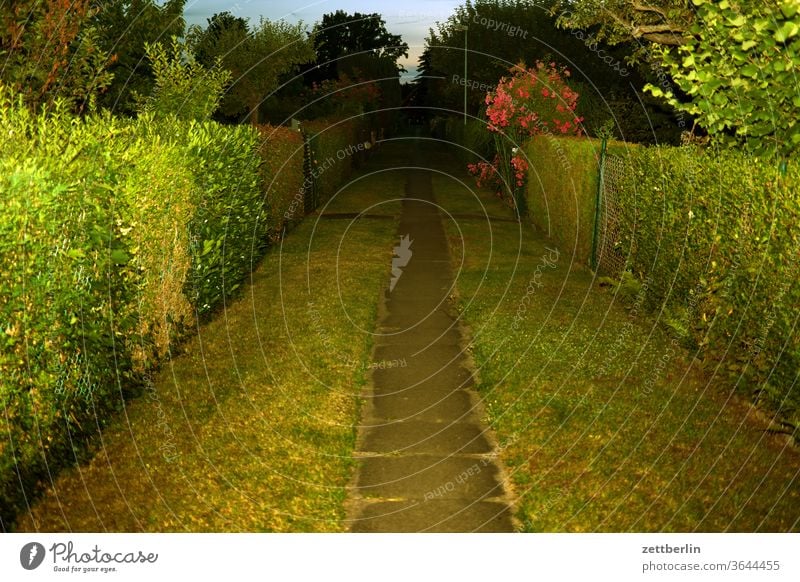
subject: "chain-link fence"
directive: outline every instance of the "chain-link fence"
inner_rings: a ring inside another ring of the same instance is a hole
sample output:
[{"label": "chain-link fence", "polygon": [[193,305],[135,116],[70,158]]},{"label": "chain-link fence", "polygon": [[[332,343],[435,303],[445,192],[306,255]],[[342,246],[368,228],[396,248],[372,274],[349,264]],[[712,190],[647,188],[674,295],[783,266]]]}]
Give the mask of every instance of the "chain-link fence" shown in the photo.
[{"label": "chain-link fence", "polygon": [[623,253],[621,244],[622,230],[620,211],[621,187],[625,173],[628,169],[624,157],[605,154],[601,156],[600,181],[598,199],[598,207],[595,218],[597,222],[593,247],[593,263],[596,271],[612,276],[618,276],[625,270],[626,258]]}]

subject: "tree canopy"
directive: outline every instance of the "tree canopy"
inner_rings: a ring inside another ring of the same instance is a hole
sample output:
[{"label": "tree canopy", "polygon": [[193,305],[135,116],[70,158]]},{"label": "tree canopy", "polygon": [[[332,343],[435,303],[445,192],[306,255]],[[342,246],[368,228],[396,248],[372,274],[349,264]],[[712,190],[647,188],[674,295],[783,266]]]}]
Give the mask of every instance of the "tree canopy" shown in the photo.
[{"label": "tree canopy", "polygon": [[697,123],[719,142],[742,147],[761,155],[789,156],[800,148],[800,101],[795,73],[800,63],[800,0],[647,0],[560,0],[555,9],[560,10],[559,23],[574,28],[597,27],[599,33],[611,43],[634,40],[641,42],[639,56],[644,56],[651,67],[663,71],[661,83],[646,86],[653,95],[663,98],[675,108],[695,116]]},{"label": "tree canopy", "polygon": [[558,15],[559,22],[570,28],[586,29],[596,27],[598,38],[612,44],[628,40],[645,41],[665,45],[676,46],[684,43],[684,36],[693,21],[695,12],[691,0],[558,0],[553,7],[553,12]]},{"label": "tree canopy", "polygon": [[61,98],[78,112],[83,111],[111,81],[111,76],[106,70],[106,57],[100,47],[99,32],[88,23],[97,10],[89,0],[51,0],[44,2],[37,0],[21,0],[13,3],[0,2],[0,53],[2,81],[34,109],[50,104],[57,98]]},{"label": "tree canopy", "polygon": [[229,13],[219,13],[208,19],[208,25],[205,29],[195,26],[190,28],[188,35],[189,43],[196,58],[203,66],[212,67],[219,58],[219,65],[232,73],[232,83],[222,101],[221,108],[224,114],[230,116],[246,115],[254,123],[258,123],[258,110],[260,103],[272,94],[279,86],[281,76],[295,70],[298,65],[313,61],[315,54],[313,48],[314,36],[308,37],[304,23],[292,25],[283,21],[270,21],[262,18],[256,26],[250,28],[247,20],[233,16]]},{"label": "tree canopy", "polygon": [[159,4],[154,0],[96,0],[97,11],[90,23],[98,30],[101,48],[109,56],[108,71],[113,75],[113,79],[101,98],[101,104],[116,112],[129,114],[134,112],[139,102],[150,94],[155,85],[152,63],[146,56],[145,46],[159,41],[168,42],[173,37],[183,37],[185,27],[183,12],[186,0],[167,0]]},{"label": "tree canopy", "polygon": [[[380,59],[395,63],[402,56],[408,57],[408,44],[402,41],[402,36],[389,33],[382,17],[378,13],[366,14],[357,13],[349,14],[342,10],[325,14],[320,22],[315,25],[313,32],[318,78],[337,78],[340,65],[340,61],[348,56],[366,53]],[[398,72],[402,72],[403,68],[396,64]]]}]

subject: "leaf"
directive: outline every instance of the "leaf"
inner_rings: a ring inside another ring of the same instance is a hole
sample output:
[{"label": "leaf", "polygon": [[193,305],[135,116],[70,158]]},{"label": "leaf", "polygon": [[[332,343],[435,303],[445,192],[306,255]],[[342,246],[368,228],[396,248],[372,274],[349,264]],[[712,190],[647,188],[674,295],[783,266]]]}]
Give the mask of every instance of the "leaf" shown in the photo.
[{"label": "leaf", "polygon": [[732,26],[736,27],[740,27],[744,25],[746,21],[746,19],[743,14],[739,14],[734,18],[730,18],[728,19],[728,23]]},{"label": "leaf", "polygon": [[783,14],[787,19],[791,19],[797,13],[800,8],[800,4],[795,0],[786,2],[779,8]]},{"label": "leaf", "polygon": [[746,65],[740,69],[740,73],[744,76],[749,77],[754,77],[758,74],[759,70],[758,66],[754,64],[750,63],[750,64]]},{"label": "leaf", "polygon": [[111,252],[110,257],[113,263],[117,265],[123,265],[128,263],[130,259],[129,255],[125,251],[121,249],[116,249]]},{"label": "leaf", "polygon": [[790,38],[796,35],[800,30],[800,26],[793,22],[784,22],[783,26],[774,33],[773,37],[776,41],[780,42],[784,42]]},{"label": "leaf", "polygon": [[742,50],[747,51],[748,51],[752,48],[757,44],[757,42],[753,40],[747,40],[743,42],[742,42],[741,46]]}]

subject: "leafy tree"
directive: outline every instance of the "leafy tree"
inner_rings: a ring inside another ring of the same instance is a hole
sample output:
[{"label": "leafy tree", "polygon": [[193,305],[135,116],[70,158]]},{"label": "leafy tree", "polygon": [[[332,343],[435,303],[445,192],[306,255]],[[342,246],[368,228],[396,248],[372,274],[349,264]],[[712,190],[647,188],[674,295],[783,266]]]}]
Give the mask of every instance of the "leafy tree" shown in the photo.
[{"label": "leafy tree", "polygon": [[115,77],[101,99],[101,104],[118,113],[133,113],[139,101],[152,92],[155,82],[150,60],[146,56],[145,46],[162,40],[168,41],[172,36],[183,37],[185,25],[183,11],[186,0],[168,0],[157,4],[155,0],[96,0],[97,11],[90,21],[100,34],[100,45],[109,56],[109,70]]},{"label": "leafy tree", "polygon": [[0,58],[3,64],[0,70],[0,79],[24,99],[25,103],[35,109],[50,104],[57,98],[65,100],[78,114],[94,103],[98,94],[111,82],[112,75],[106,70],[106,57],[98,46],[98,32],[88,23],[94,12],[90,0],[23,0],[15,2],[0,2]]},{"label": "leafy tree", "polygon": [[282,21],[273,22],[262,18],[253,29],[248,28],[246,20],[234,17],[228,13],[220,13],[209,19],[207,28],[191,27],[188,34],[190,46],[200,62],[208,67],[210,59],[220,58],[221,66],[231,72],[233,81],[221,104],[222,112],[228,116],[247,115],[252,123],[257,124],[259,105],[279,88],[281,76],[297,69],[298,65],[312,61],[315,55],[313,48],[313,36],[309,38],[302,23],[292,25]]},{"label": "leafy tree", "polygon": [[186,55],[182,44],[175,37],[167,48],[161,43],[145,44],[145,50],[155,78],[154,90],[144,103],[143,110],[160,116],[173,115],[180,119],[201,121],[209,118],[219,105],[225,89],[231,78],[231,73],[217,66],[210,69],[205,68],[190,55]]},{"label": "leafy tree", "polygon": [[800,149],[800,102],[796,74],[800,61],[800,1],[765,0],[761,2],[692,0],[697,9],[696,21],[688,28],[685,42],[675,50],[663,49],[657,53],[666,66],[674,82],[692,100],[684,102],[673,91],[652,85],[647,88],[655,95],[663,96],[675,107],[697,117],[698,122],[721,142],[742,147],[756,154],[787,157]]},{"label": "leafy tree", "polygon": [[683,44],[686,32],[694,20],[694,9],[690,0],[559,0],[553,5],[552,12],[557,15],[561,24],[570,28],[587,29],[596,27],[598,39],[603,40],[611,44],[633,40],[672,46]]},{"label": "leafy tree", "polygon": [[[337,78],[339,69],[343,65],[342,60],[361,53],[367,53],[377,58],[387,60],[394,63],[402,56],[407,57],[409,48],[400,35],[389,33],[381,16],[377,13],[363,14],[357,12],[351,15],[341,10],[326,14],[314,28],[314,45],[317,56],[315,74],[316,80]],[[405,71],[401,66],[396,65],[398,73]]]},{"label": "leafy tree", "polygon": [[696,117],[696,122],[720,142],[743,147],[756,154],[787,156],[795,152],[800,144],[800,99],[797,95],[795,71],[800,61],[800,0],[682,0],[579,0],[573,1],[561,0],[559,6],[567,10],[559,17],[562,24],[572,27],[598,26],[601,34],[611,42],[635,39],[643,42],[640,54],[645,56],[653,68],[663,71],[661,82],[648,84],[647,90],[679,110]]},{"label": "leafy tree", "polygon": [[208,25],[204,31],[197,27],[192,27],[190,31],[190,38],[194,38],[194,44],[193,48],[195,56],[199,62],[206,66],[212,66],[221,52],[234,50],[240,43],[244,42],[250,32],[247,18],[237,17],[228,12],[216,13],[207,20]]}]

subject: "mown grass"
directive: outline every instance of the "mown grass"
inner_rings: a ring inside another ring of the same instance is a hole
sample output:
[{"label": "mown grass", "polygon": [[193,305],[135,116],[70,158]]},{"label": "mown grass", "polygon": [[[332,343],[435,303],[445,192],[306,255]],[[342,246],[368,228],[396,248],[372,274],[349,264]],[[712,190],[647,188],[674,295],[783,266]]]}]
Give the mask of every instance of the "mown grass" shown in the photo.
[{"label": "mown grass", "polygon": [[[592,274],[561,253],[556,258],[551,245],[527,225],[473,219],[446,221],[457,279],[462,317],[471,329],[473,355],[479,370],[479,389],[517,497],[517,514],[525,531],[583,532],[588,531],[795,531],[800,529],[800,455],[787,439],[768,433],[769,423],[762,414],[692,364],[693,358],[672,341],[654,315],[643,311],[641,295],[624,298],[609,287],[601,287]],[[487,192],[466,189],[454,178],[473,184],[457,164],[449,164],[454,177],[436,176],[433,183],[438,203],[447,211],[501,215],[506,208]]]},{"label": "mown grass", "polygon": [[[17,531],[342,531],[344,493],[353,468],[352,458],[361,392],[379,295],[388,280],[396,222],[392,220],[316,220],[311,216],[266,256],[242,294],[196,332],[135,400],[128,403],[125,413],[101,433],[91,460],[61,473],[27,515],[19,516]],[[354,181],[354,188],[345,188],[331,204],[331,212],[362,211],[364,190],[372,193],[371,203],[397,195],[396,176],[379,173]]]}]

